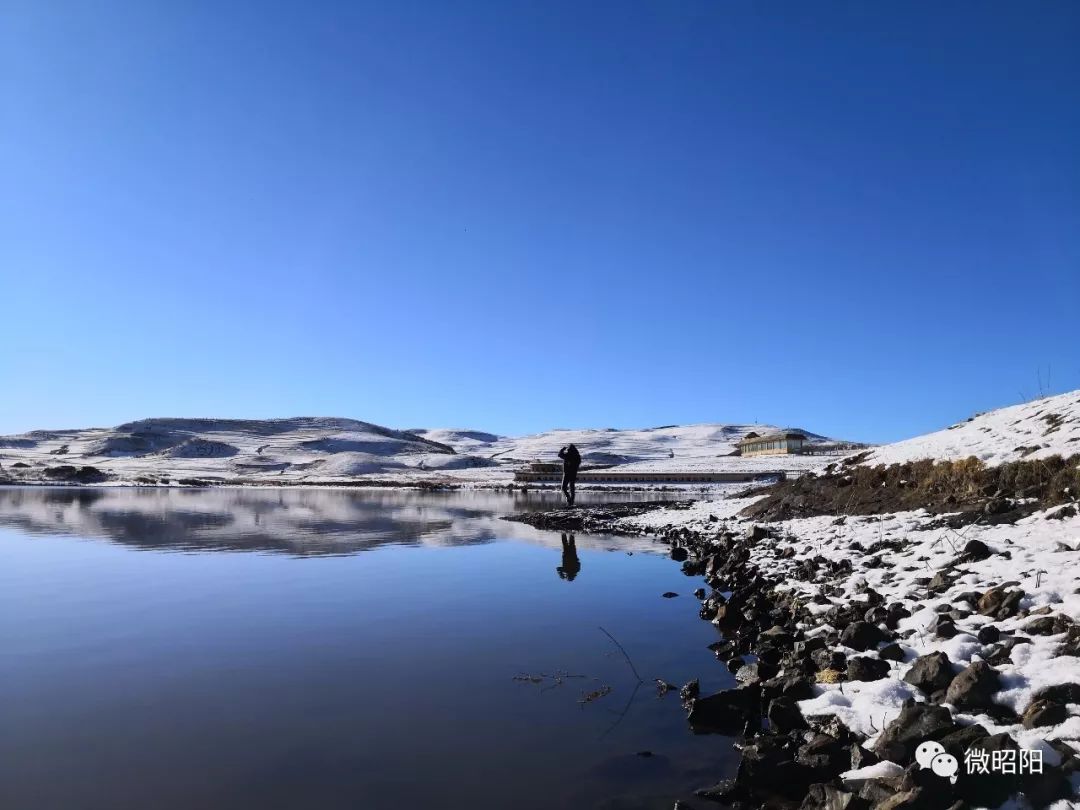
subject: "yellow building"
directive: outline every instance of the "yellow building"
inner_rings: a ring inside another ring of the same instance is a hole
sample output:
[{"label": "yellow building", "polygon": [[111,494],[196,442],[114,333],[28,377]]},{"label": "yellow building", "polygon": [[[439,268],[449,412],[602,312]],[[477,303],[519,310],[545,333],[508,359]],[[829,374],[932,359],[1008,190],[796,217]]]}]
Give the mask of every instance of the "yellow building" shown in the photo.
[{"label": "yellow building", "polygon": [[807,439],[803,434],[795,432],[780,432],[762,435],[750,431],[738,444],[740,455],[745,456],[800,454],[804,452],[804,445]]}]

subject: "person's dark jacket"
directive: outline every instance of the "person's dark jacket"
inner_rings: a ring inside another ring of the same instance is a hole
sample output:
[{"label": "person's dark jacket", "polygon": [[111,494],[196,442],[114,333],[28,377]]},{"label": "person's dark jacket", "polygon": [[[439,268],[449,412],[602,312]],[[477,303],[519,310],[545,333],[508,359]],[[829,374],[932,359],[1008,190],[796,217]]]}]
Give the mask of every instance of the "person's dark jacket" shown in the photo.
[{"label": "person's dark jacket", "polygon": [[575,474],[581,465],[581,455],[575,446],[572,444],[561,449],[558,454],[564,463],[564,470]]}]

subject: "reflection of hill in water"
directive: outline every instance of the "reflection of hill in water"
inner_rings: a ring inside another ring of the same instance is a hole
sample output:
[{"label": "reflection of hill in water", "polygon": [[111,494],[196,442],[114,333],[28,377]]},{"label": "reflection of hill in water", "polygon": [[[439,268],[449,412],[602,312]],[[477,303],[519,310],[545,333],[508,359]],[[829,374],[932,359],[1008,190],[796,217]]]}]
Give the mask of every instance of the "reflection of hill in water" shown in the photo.
[{"label": "reflection of hill in water", "polygon": [[[481,544],[509,536],[560,548],[559,535],[500,520],[499,515],[530,509],[551,508],[554,502],[550,496],[497,493],[488,491],[436,493],[388,490],[45,488],[0,488],[0,526],[38,535],[69,535],[102,539],[147,550],[200,551],[221,550],[275,552],[302,555],[350,554],[389,544],[443,546]],[[657,549],[651,540],[579,536],[580,548]],[[641,492],[624,498],[605,492],[603,500],[642,499]]]}]

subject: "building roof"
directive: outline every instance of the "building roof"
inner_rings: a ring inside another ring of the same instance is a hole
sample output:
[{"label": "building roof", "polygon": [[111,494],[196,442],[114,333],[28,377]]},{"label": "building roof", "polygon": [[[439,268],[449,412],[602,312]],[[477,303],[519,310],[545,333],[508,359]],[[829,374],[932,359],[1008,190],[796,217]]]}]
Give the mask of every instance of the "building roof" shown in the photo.
[{"label": "building roof", "polygon": [[788,439],[799,440],[806,440],[806,436],[802,433],[791,431],[783,431],[763,435],[749,434],[737,443],[741,446],[744,444],[756,443]]}]

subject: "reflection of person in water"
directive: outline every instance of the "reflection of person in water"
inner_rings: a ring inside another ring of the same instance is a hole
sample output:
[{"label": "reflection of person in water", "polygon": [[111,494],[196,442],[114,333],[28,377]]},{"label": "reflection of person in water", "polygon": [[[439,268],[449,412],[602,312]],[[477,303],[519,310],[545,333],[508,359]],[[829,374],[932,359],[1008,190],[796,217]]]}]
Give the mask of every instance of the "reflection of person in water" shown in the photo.
[{"label": "reflection of person in water", "polygon": [[562,564],[556,570],[560,578],[569,581],[574,580],[581,568],[581,564],[577,554],[575,538],[573,534],[568,535],[564,532],[561,537],[562,547]]},{"label": "reflection of person in water", "polygon": [[575,488],[578,471],[581,464],[581,455],[573,443],[560,449],[558,455],[563,461],[563,475],[561,488],[569,506],[573,507],[576,494]]}]

